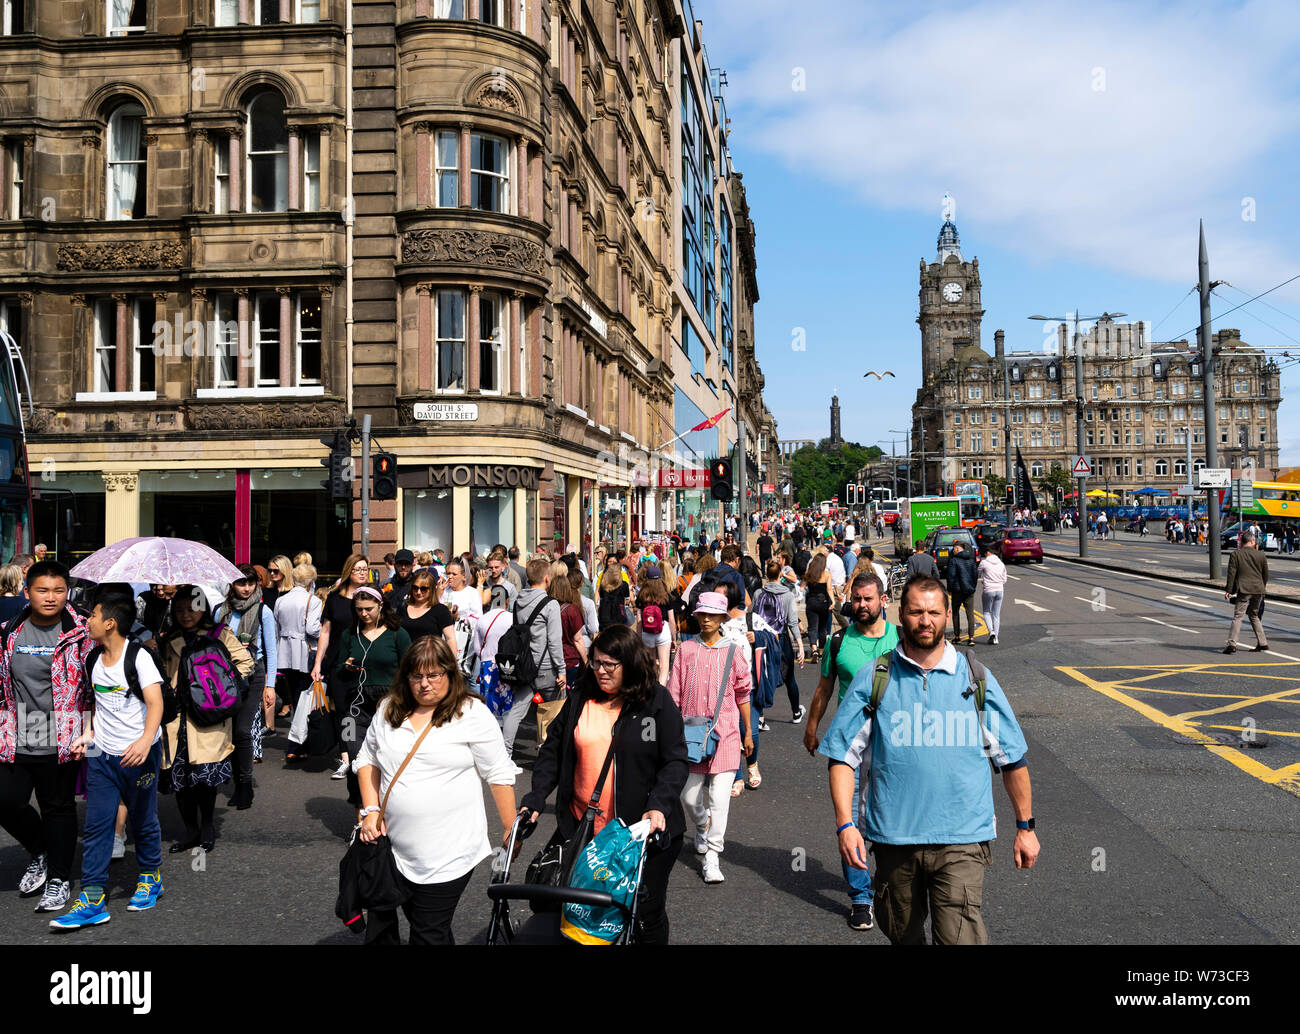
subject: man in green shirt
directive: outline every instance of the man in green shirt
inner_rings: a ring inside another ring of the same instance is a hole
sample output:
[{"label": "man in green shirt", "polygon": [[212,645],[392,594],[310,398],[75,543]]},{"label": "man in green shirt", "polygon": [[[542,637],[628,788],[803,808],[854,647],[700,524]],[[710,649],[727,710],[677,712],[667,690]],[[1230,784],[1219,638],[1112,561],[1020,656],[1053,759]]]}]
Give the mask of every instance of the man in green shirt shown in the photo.
[{"label": "man in green shirt", "polygon": [[[836,633],[824,655],[819,685],[809,706],[803,744],[814,757],[820,742],[817,731],[837,678],[839,683],[837,706],[860,670],[875,663],[876,659],[893,651],[899,641],[898,628],[884,618],[887,599],[885,587],[875,573],[862,573],[855,578],[850,586],[849,601],[854,613],[854,624]],[[852,902],[848,922],[852,929],[869,930],[874,925],[873,894],[869,871],[857,869],[841,864]],[[856,821],[861,825],[861,816],[855,816]]]}]

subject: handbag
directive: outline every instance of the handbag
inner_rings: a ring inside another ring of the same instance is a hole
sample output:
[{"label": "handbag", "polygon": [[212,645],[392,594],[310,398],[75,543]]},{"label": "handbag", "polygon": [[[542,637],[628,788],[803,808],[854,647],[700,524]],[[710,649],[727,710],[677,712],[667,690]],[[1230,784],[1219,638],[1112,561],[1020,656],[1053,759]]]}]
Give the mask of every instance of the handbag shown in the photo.
[{"label": "handbag", "polygon": [[[340,864],[339,893],[335,910],[337,916],[355,933],[361,933],[365,927],[362,909],[393,910],[409,900],[410,893],[397,868],[390,838],[384,833],[372,843],[367,843],[358,836],[361,826],[360,821],[354,827],[348,848]],[[389,796],[433,725],[431,720],[420,734],[391,781],[380,805],[379,815],[382,824]]]},{"label": "handbag", "polygon": [[332,714],[332,706],[323,682],[315,681],[312,685],[310,710],[308,715],[305,745],[306,751],[310,756],[319,757],[331,753],[337,741],[335,727]]},{"label": "handbag", "polygon": [[715,730],[729,680],[737,647],[733,644],[729,647],[713,716],[692,716],[684,719],[684,731],[689,763],[701,763],[712,759],[716,752],[720,738]]},{"label": "handbag", "polygon": [[[611,743],[586,810],[572,837],[564,841],[557,832],[543,849],[534,857],[525,874],[525,883],[559,887],[568,886],[576,859],[593,836],[595,820],[600,812],[599,804],[604,784],[613,761],[615,747],[623,718],[621,713],[611,731]],[[559,907],[535,905],[533,911],[554,910]]]}]

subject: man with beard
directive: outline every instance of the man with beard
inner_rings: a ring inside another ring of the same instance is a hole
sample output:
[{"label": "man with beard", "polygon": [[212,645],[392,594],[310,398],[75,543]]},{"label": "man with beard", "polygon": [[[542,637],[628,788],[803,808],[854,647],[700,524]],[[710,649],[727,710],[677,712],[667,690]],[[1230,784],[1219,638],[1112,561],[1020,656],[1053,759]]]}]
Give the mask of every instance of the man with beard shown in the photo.
[{"label": "man with beard", "polygon": [[[923,576],[906,584],[900,607],[902,644],[854,680],[819,751],[829,759],[831,793],[842,861],[855,869],[868,870],[864,835],[876,856],[875,899],[881,903],[880,928],[894,944],[924,944],[926,914],[932,915],[932,941],[947,944],[987,944],[987,934],[980,912],[985,867],[991,863],[995,828],[992,786],[987,767],[1000,771],[1017,819],[1013,855],[1017,868],[1032,868],[1040,851],[1034,828],[1025,741],[1005,694],[991,674],[944,639],[950,610],[943,583]],[[862,831],[854,820],[854,771],[861,773]]]},{"label": "man with beard", "polygon": [[[839,683],[838,701],[842,700],[861,670],[866,671],[869,679],[877,658],[886,655],[899,644],[898,629],[884,618],[887,599],[885,586],[876,574],[864,572],[856,577],[850,587],[849,605],[854,613],[854,625],[835,633],[823,658],[821,679],[809,708],[803,745],[814,756],[819,746],[817,731],[837,678]],[[851,901],[848,923],[855,930],[870,930],[874,924],[872,889],[869,870],[851,866],[845,861],[842,866]]]}]

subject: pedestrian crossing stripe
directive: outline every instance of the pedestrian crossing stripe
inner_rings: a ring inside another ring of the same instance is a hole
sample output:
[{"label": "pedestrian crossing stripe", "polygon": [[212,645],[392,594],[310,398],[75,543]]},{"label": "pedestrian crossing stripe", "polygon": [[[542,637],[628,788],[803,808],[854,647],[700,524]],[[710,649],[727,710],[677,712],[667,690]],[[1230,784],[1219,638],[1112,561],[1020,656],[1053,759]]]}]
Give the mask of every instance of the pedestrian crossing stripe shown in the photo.
[{"label": "pedestrian crossing stripe", "polygon": [[[1215,663],[1156,665],[1058,666],[1057,670],[1095,691],[1131,709],[1154,723],[1203,747],[1211,754],[1229,762],[1248,775],[1300,798],[1300,763],[1274,768],[1259,762],[1247,751],[1222,743],[1201,729],[1226,729],[1240,731],[1241,727],[1212,724],[1199,720],[1269,703],[1300,703],[1300,663],[1291,662],[1229,664]],[[1230,675],[1236,680],[1255,679],[1268,682],[1284,682],[1290,687],[1260,694],[1230,694],[1164,689],[1145,683],[1169,676],[1191,677],[1197,675]],[[1193,696],[1203,699],[1230,699],[1236,702],[1205,709],[1169,714],[1135,695],[1145,693],[1160,694],[1159,699]],[[1300,732],[1255,729],[1268,735],[1300,736]],[[1136,672],[1133,677],[1103,678],[1101,673]]]}]

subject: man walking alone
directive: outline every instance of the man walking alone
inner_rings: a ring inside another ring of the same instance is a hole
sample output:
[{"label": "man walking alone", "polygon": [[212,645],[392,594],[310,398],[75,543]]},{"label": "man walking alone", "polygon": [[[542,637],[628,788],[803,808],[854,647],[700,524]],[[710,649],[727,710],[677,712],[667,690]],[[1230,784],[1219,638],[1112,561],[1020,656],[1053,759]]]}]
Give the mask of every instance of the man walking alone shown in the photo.
[{"label": "man walking alone", "polygon": [[1243,533],[1241,545],[1230,557],[1225,592],[1225,600],[1235,599],[1235,610],[1227,643],[1222,652],[1228,655],[1237,651],[1237,640],[1244,617],[1248,616],[1257,641],[1255,652],[1267,651],[1269,646],[1259,615],[1264,599],[1268,578],[1268,565],[1264,553],[1256,548],[1256,536],[1252,530]]}]

